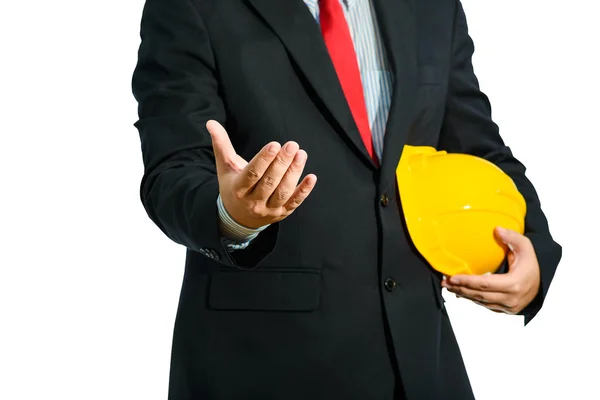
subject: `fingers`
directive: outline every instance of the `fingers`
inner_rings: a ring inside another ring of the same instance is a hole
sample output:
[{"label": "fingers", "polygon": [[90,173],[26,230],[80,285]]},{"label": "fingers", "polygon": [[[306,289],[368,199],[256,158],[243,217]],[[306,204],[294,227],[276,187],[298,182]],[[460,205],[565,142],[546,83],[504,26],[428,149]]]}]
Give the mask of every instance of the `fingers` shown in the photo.
[{"label": "fingers", "polygon": [[497,228],[496,233],[501,240],[508,245],[511,251],[508,256],[509,262],[509,271],[504,274],[494,274],[485,276],[469,275],[456,275],[443,281],[441,285],[459,297],[466,298],[493,311],[514,315],[523,309],[535,296],[539,287],[539,266],[535,255],[535,251],[529,239],[515,231]]},{"label": "fingers", "polygon": [[515,253],[519,253],[527,249],[532,246],[530,240],[525,236],[515,231],[499,227],[498,226],[495,230],[497,237],[501,240],[508,246],[511,251]]},{"label": "fingers", "polygon": [[268,206],[274,208],[283,206],[290,198],[294,193],[307,161],[307,153],[303,150],[299,150],[296,154],[276,189],[274,191],[268,201]]},{"label": "fingers", "polygon": [[299,145],[295,142],[289,142],[282,146],[275,142],[271,142],[258,152],[249,163],[242,159],[236,152],[225,129],[217,121],[209,121],[206,126],[211,136],[218,171],[222,174],[222,171],[234,172],[231,194],[239,200],[251,201],[261,203],[263,207],[271,209],[279,209],[283,216],[287,216],[301,204],[308,196],[316,185],[316,176],[311,174],[305,177],[299,185],[297,183],[303,173],[307,158],[307,152],[299,149]]},{"label": "fingers", "polygon": [[514,274],[509,274],[478,276],[455,276],[442,281],[442,286],[446,288],[450,292],[456,294],[457,297],[468,299],[476,303],[493,311],[509,314],[513,314],[517,312],[519,308],[518,299],[519,286]]},{"label": "fingers", "polygon": [[[258,200],[268,200],[279,185],[299,150],[299,145],[295,142],[287,142],[281,149],[272,161],[252,190],[251,194],[251,198]],[[253,165],[251,161],[249,165]],[[263,166],[261,163],[261,170]]]},{"label": "fingers", "polygon": [[286,210],[288,215],[301,205],[303,201],[307,198],[314,188],[317,181],[317,177],[313,174],[308,174],[303,180],[297,187],[290,199],[283,205]]},{"label": "fingers", "polygon": [[466,289],[489,292],[494,292],[507,293],[511,292],[514,284],[514,277],[509,274],[494,274],[490,275],[456,275],[449,278],[442,283],[442,285],[448,288],[457,287],[462,287]]},{"label": "fingers", "polygon": [[485,292],[469,289],[462,287],[448,288],[448,290],[460,297],[468,299],[488,308],[492,307],[504,309],[510,309],[516,306],[518,304],[512,304],[513,300],[511,300],[512,296],[506,293],[494,292]]},{"label": "fingers", "polygon": [[241,159],[237,154],[226,131],[221,124],[213,120],[207,122],[206,127],[211,136],[214,154],[218,171],[222,171],[235,170],[239,168],[239,162]]},{"label": "fingers", "polygon": [[272,142],[263,147],[245,167],[242,172],[238,175],[236,185],[236,190],[240,196],[244,195],[253,190],[254,186],[262,179],[266,171],[277,156],[280,151],[280,143]]}]

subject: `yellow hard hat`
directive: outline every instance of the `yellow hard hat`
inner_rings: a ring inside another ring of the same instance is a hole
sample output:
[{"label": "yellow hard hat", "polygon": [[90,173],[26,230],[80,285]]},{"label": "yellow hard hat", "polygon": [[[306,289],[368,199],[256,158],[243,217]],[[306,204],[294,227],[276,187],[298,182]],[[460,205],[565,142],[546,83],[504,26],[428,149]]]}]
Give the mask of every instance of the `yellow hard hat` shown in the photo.
[{"label": "yellow hard hat", "polygon": [[507,246],[495,237],[494,228],[498,226],[523,233],[526,208],[525,200],[510,177],[494,164],[477,156],[439,151],[432,147],[406,145],[396,171],[400,197],[409,235],[416,248],[434,269],[448,276],[460,274],[474,274],[479,275],[496,271],[506,256]]}]

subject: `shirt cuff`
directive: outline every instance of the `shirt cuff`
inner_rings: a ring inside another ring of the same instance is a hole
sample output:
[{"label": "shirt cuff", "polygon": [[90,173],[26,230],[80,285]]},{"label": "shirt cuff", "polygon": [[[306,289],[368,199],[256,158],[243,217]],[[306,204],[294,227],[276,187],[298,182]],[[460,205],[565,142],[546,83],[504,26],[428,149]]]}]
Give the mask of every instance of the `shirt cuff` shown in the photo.
[{"label": "shirt cuff", "polygon": [[266,229],[270,225],[266,225],[255,229],[243,226],[233,220],[225,208],[220,195],[218,195],[217,204],[219,219],[219,225],[221,232],[228,241],[228,247],[236,248],[245,248],[253,239],[257,237],[259,233]]}]

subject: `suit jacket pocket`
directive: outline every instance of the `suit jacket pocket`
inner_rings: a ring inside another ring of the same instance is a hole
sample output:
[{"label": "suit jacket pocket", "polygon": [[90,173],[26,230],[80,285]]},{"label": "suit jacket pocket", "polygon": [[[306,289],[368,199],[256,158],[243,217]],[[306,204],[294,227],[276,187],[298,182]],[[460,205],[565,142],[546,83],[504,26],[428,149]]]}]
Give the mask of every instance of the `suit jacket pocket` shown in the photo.
[{"label": "suit jacket pocket", "polygon": [[312,311],[318,309],[320,304],[321,284],[321,273],[319,269],[291,268],[270,268],[249,270],[231,269],[222,269],[212,274],[210,281],[208,301],[210,308],[217,310],[275,311]]}]

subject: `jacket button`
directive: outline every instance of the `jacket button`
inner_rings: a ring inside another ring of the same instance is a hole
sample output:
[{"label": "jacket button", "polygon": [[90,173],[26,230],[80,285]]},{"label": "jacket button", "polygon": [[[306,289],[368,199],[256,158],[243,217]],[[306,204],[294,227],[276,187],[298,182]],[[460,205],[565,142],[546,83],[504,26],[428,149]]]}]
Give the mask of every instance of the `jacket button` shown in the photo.
[{"label": "jacket button", "polygon": [[387,207],[389,203],[389,197],[385,193],[381,195],[380,199],[380,203],[383,207]]},{"label": "jacket button", "polygon": [[396,286],[396,282],[391,278],[387,278],[384,282],[384,287],[385,285],[386,290],[390,292],[394,290]]}]

